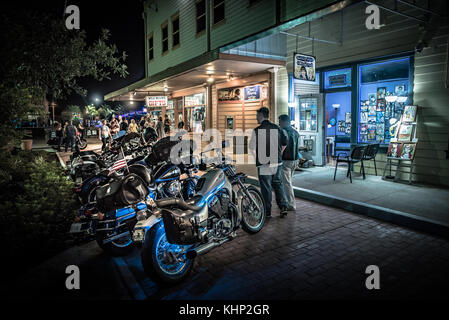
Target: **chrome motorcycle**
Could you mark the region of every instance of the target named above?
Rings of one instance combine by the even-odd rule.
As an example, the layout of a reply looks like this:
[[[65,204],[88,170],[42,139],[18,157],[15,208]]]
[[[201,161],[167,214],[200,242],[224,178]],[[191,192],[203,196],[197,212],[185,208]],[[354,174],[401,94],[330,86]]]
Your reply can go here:
[[[144,269],[148,276],[156,282],[169,283],[176,283],[186,278],[192,268],[194,259],[225,243],[234,239],[237,235],[237,231],[241,226],[247,233],[258,233],[262,228],[266,219],[264,202],[259,190],[255,187],[244,183],[246,175],[242,173],[236,173],[234,168],[219,150],[220,156],[216,161],[209,164],[213,167],[203,175],[198,181],[194,196],[188,199],[176,198],[167,198],[154,201],[158,209],[153,214],[150,225],[145,233],[141,255]],[[200,169],[205,169],[203,164]]]

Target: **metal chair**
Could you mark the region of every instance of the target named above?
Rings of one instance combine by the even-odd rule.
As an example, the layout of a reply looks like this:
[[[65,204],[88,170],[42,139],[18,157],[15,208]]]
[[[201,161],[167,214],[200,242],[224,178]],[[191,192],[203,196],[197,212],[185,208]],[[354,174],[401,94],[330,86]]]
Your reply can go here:
[[[337,168],[339,163],[347,163],[348,165],[347,178],[348,176],[350,177],[350,181],[352,184],[352,178],[351,169],[352,165],[356,163],[361,162],[361,168],[363,175],[363,179],[365,179],[365,172],[363,162],[362,160],[364,156],[367,147],[365,146],[358,146],[353,148],[349,157],[345,156],[344,158],[340,158],[341,153],[337,156],[335,169],[334,176],[334,181],[336,177]]]
[[[366,160],[373,160],[374,162],[375,171],[376,177],[377,175],[376,156],[379,150],[380,146],[380,144],[369,144],[366,149],[362,160],[362,167],[363,165],[363,161]],[[361,166],[360,171],[361,173],[362,168]]]

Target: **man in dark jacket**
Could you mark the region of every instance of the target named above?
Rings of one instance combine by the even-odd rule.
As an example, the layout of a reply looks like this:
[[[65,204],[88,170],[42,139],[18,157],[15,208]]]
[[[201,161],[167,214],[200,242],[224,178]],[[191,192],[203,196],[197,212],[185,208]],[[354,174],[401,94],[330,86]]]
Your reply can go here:
[[[65,151],[66,152],[68,151],[68,147],[70,143],[71,148],[71,152],[74,152],[76,149],[76,137],[77,131],[73,123],[70,123],[70,124],[66,126],[65,131],[66,138]]]
[[[279,122],[280,126],[286,133],[288,137],[287,145],[282,155],[282,173],[284,189],[286,193],[286,197],[288,204],[288,211],[296,211],[296,203],[293,188],[292,181],[292,177],[298,164],[299,158],[299,133],[295,129],[291,127],[290,123],[290,119],[288,115],[281,115],[279,118]]]
[[[264,200],[267,217],[271,216],[272,189],[274,189],[277,203],[281,211],[281,218],[287,214],[288,205],[285,196],[281,173],[282,161],[282,152],[287,144],[287,137],[285,132],[277,125],[269,121],[269,108],[263,107],[257,111],[257,120],[260,125],[253,131],[249,145],[249,148],[255,157],[258,171],[258,177],[261,189],[262,196]]]

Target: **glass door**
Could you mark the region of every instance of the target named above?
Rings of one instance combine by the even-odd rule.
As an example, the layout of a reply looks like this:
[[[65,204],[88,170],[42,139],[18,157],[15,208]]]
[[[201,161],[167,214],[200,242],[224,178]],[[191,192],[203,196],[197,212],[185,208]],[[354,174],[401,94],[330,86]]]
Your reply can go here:
[[[314,165],[320,166],[324,165],[324,141],[323,110],[322,95],[302,95],[297,97],[298,104],[297,104],[295,112],[295,124],[301,137],[301,143],[307,148],[303,153],[303,157],[307,160],[313,160]]]

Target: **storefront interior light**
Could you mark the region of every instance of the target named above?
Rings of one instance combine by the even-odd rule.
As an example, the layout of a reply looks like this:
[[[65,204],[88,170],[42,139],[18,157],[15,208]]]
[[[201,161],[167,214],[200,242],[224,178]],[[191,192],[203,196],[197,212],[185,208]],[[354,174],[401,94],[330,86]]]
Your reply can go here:
[[[167,92],[168,91],[168,87],[166,86],[164,86],[164,92]]]
[[[336,109],[340,108],[340,104],[332,104],[332,107]]]
[[[134,103],[132,99],[130,102],[131,105]]]

